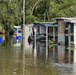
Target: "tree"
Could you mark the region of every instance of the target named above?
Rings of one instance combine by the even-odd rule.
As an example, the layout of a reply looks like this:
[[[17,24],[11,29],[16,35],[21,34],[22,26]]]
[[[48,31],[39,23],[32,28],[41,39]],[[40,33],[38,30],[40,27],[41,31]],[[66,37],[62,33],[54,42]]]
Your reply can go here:
[[[5,28],[7,32],[9,32],[11,27],[16,24],[17,24],[17,25],[21,23],[21,20],[22,16],[21,18],[22,14],[22,5],[21,7],[22,3],[21,5],[22,1],[14,0],[0,0],[0,22],[4,25],[4,29]]]
[[[59,17],[76,17],[76,12],[75,14],[76,10],[76,0],[26,0],[25,5],[26,5],[25,8],[25,20],[26,22],[24,23],[32,23],[38,21],[42,21],[46,20],[47,21],[51,21],[52,18]],[[7,30],[7,32],[11,30],[8,30],[14,25],[18,25],[22,24],[23,19],[22,18],[22,13],[23,9],[22,6],[23,8],[22,0],[0,0],[0,21],[1,25],[3,25]]]

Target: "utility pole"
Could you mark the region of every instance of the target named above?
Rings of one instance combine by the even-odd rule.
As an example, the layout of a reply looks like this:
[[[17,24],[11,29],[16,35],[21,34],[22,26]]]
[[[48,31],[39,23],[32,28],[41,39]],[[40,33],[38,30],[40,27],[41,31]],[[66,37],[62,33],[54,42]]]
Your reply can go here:
[[[26,36],[25,31],[25,0],[23,0],[23,19],[22,32],[22,43],[23,55],[23,75],[25,75],[25,34]]]
[[[22,32],[22,47],[24,51],[25,48],[25,0],[23,0],[23,19]]]

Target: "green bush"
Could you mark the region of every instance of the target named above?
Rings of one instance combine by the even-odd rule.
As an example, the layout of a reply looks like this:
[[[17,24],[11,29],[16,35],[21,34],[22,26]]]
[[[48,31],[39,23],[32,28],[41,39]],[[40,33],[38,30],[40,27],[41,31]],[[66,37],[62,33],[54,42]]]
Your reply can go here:
[[[54,40],[50,40],[48,41],[49,45],[49,48],[54,47],[55,41]]]

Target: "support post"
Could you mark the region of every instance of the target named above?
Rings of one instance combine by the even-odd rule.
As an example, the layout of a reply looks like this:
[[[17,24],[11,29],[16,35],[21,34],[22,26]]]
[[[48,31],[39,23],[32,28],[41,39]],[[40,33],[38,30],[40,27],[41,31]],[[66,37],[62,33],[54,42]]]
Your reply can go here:
[[[48,26],[46,26],[46,58],[48,55]]]
[[[53,24],[53,39],[55,42],[55,26]]]
[[[68,38],[69,42],[68,40],[69,49],[71,45],[71,35],[70,37],[71,29],[69,24],[68,29]]]
[[[35,47],[34,47],[36,50],[36,27],[34,27],[34,43]]]
[[[35,50],[36,48],[36,31],[35,33]]]
[[[76,49],[76,22],[74,25],[74,46]]]
[[[64,21],[59,21],[58,24],[59,24],[58,27],[58,43],[61,44],[65,44],[65,32],[64,34],[65,29],[65,25]]]

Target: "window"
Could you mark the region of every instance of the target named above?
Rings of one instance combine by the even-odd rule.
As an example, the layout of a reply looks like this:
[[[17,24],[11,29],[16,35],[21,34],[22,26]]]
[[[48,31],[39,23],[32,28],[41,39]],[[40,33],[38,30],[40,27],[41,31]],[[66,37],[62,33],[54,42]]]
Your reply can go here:
[[[18,30],[18,33],[21,33],[21,30]]]

